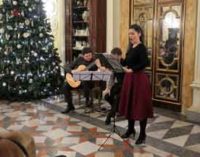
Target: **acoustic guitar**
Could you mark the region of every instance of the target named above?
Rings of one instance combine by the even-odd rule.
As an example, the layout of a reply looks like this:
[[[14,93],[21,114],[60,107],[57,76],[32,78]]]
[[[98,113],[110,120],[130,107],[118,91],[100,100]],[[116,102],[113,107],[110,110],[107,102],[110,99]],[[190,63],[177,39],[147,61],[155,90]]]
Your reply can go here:
[[[76,88],[80,86],[81,82],[79,79],[78,81],[74,80],[74,79],[71,73],[67,73],[66,76],[66,81],[72,88]],[[87,66],[83,65],[79,65],[77,68],[72,71],[76,72],[87,71],[88,70],[96,64],[96,59],[95,61],[91,63]]]

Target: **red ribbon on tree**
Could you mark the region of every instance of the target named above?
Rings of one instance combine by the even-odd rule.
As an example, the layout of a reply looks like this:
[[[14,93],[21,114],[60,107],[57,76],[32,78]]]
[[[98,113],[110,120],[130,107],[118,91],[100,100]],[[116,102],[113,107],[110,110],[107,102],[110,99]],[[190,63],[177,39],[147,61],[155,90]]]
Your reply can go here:
[[[13,9],[12,14],[14,16],[20,16],[20,11],[19,13],[18,9]]]

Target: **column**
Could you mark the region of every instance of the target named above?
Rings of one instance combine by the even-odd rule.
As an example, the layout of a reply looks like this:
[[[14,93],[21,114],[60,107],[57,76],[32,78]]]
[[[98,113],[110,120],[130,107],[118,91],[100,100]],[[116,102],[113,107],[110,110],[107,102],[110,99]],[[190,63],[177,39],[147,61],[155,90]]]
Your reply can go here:
[[[60,56],[62,63],[62,65],[65,65],[65,1],[63,0],[57,0],[57,8],[58,12],[57,16],[58,20],[58,30],[57,34],[56,39],[58,50],[58,52]]]
[[[195,62],[195,73],[194,80],[191,86],[193,87],[193,102],[192,106],[189,110],[197,112],[200,112],[200,44],[199,46],[200,40],[200,19],[198,18],[197,19],[197,28],[196,33],[197,31],[196,41],[196,45]],[[198,17],[200,17],[200,3],[198,0],[198,13],[197,17]]]
[[[108,0],[107,3],[107,41],[106,46],[107,44],[106,51],[109,52],[115,47],[119,47],[120,45],[120,40],[119,42],[120,36],[119,34],[120,30],[120,0]]]
[[[51,26],[52,32],[52,33],[54,36],[54,47],[58,49],[58,53],[61,59],[63,66],[65,63],[65,1],[61,0],[43,0],[44,4],[44,9],[46,12],[47,17],[50,19]]]

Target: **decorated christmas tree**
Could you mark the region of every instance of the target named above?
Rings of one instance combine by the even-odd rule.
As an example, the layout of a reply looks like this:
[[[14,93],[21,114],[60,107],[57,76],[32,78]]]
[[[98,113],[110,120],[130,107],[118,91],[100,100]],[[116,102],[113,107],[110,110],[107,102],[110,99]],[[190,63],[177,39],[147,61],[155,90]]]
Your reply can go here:
[[[54,47],[54,39],[51,33],[50,23],[46,17],[45,12],[43,8],[43,2],[40,0],[3,0],[3,3],[0,7],[0,98],[4,98],[11,100],[26,100],[42,98],[52,95],[57,94],[61,88],[63,81],[61,76],[60,61],[57,51]]]

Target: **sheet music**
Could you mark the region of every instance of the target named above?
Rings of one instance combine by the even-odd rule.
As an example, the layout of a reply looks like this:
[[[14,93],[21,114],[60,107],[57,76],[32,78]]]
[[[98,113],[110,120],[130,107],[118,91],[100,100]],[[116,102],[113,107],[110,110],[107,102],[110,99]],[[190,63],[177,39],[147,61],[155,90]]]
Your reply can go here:
[[[74,72],[72,73],[73,75],[74,80],[77,80],[75,81],[79,80],[86,81],[91,80],[93,71],[82,71],[80,72]]]
[[[80,72],[74,72],[72,73],[73,75],[74,80],[79,81],[77,80],[84,81],[109,81],[112,74],[112,72],[110,71],[84,71]]]
[[[123,73],[124,71],[123,67],[122,66],[119,61],[112,57],[112,55],[110,54],[104,53],[106,54],[102,53],[97,53],[95,54],[97,59],[98,58],[99,58],[101,62],[105,67],[113,70],[114,72],[119,73]]]
[[[112,74],[112,72],[108,71],[100,72],[102,71],[95,71],[94,73],[93,71],[93,75],[92,80],[96,80],[109,81]]]

